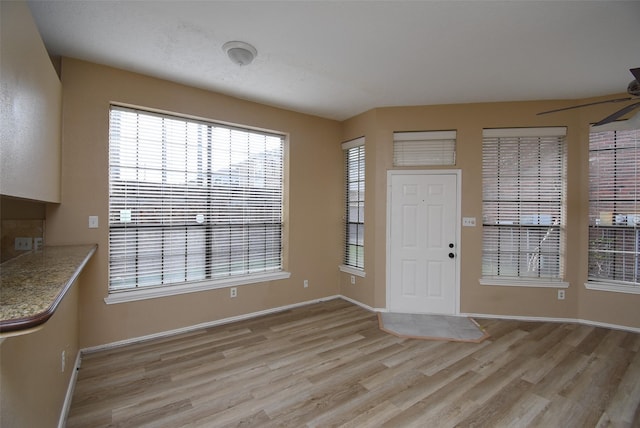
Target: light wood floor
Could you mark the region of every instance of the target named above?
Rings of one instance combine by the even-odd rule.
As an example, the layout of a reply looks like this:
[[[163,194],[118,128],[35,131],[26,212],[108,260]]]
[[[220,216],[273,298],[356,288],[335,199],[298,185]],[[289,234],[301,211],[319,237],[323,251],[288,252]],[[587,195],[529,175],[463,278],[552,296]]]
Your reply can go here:
[[[527,427],[637,427],[640,416],[640,334],[580,325],[477,319],[492,337],[480,344],[402,339],[378,330],[377,315],[339,299],[263,317],[106,351],[84,355],[68,419],[67,427],[209,427],[238,426],[275,427],[334,426],[357,427],[381,426],[390,427]]]

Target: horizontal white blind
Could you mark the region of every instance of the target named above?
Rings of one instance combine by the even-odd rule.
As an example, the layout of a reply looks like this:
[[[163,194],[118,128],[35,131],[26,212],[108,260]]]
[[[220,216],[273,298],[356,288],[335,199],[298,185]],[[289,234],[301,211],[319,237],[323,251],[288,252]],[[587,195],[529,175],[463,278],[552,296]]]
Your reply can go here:
[[[636,286],[640,284],[640,130],[594,132],[590,133],[589,152],[589,279],[593,281],[622,283]]]
[[[511,277],[561,279],[562,273],[563,238],[562,233],[565,185],[565,129],[560,127],[555,133],[549,133],[547,127],[540,130],[541,136],[535,136],[537,129],[485,130],[483,140],[483,277]]]
[[[364,214],[365,192],[365,153],[364,138],[360,138],[343,144],[345,171],[345,221],[344,228],[345,234],[344,241],[345,245],[344,254],[344,265],[364,269]]]
[[[281,254],[283,179],[283,136],[275,135],[172,116],[113,106],[110,112],[109,160],[109,288],[113,291],[223,278],[263,272],[280,271],[282,267]]]
[[[393,157],[394,166],[426,166],[449,165],[455,165],[456,145],[456,131],[422,131],[420,132],[394,132]]]

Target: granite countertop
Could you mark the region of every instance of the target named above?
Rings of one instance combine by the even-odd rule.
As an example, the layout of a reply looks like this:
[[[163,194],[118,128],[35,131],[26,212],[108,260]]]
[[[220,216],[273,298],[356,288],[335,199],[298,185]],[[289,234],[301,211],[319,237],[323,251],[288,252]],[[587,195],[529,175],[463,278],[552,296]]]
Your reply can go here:
[[[86,264],[96,251],[98,245],[71,245],[69,246],[46,246],[39,250],[29,252],[0,264],[0,333],[14,332],[20,330],[31,329],[44,323],[52,316],[60,302]]]

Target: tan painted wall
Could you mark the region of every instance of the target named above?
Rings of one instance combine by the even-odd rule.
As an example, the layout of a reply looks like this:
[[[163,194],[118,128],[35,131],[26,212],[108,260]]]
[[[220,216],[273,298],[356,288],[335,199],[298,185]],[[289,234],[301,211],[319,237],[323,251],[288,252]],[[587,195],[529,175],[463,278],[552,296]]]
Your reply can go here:
[[[365,277],[355,276],[355,284],[351,283],[351,274],[340,273],[340,294],[371,307],[385,307],[384,293],[380,299],[379,292],[385,287],[376,286],[374,282],[376,278],[382,278],[385,276],[378,273],[384,268],[384,263],[379,262],[379,250],[385,247],[379,243],[380,235],[376,233],[376,228],[369,226],[370,222],[376,218],[370,211],[370,207],[377,206],[376,201],[381,197],[386,199],[386,193],[380,194],[374,181],[380,179],[376,173],[378,153],[375,149],[373,136],[376,132],[377,120],[376,110],[363,113],[343,123],[343,141],[347,141],[358,137],[365,136],[365,242]]]
[[[365,266],[366,278],[357,278],[356,285],[350,284],[349,274],[341,274],[341,293],[375,308],[386,308],[386,172],[392,168],[392,133],[396,131],[457,129],[457,169],[462,170],[462,217],[476,217],[479,226],[460,228],[461,238],[460,258],[461,312],[515,316],[581,319],[640,328],[640,295],[590,291],[583,288],[587,277],[588,179],[588,124],[611,113],[612,105],[536,117],[537,112],[573,104],[571,101],[550,101],[381,108],[370,111],[343,122],[343,140],[365,135],[367,169],[365,221]],[[480,286],[482,251],[482,128],[527,127],[532,126],[568,126],[568,154],[566,279],[570,284],[565,301],[557,301],[557,289],[487,286]]]
[[[61,83],[54,69],[26,3],[22,1],[1,1],[0,6],[0,73],[2,80],[0,87],[0,187],[0,194],[4,195],[49,202],[60,202],[60,151]]]
[[[62,70],[64,113],[63,118],[63,157],[62,180],[64,204],[48,206],[46,240],[49,245],[72,243],[99,243],[99,248],[94,256],[94,262],[86,271],[87,280],[80,294],[80,345],[86,347],[137,337],[338,294],[339,290],[338,266],[341,260],[342,178],[342,155],[340,145],[340,126],[338,122],[278,109],[136,74],[71,59],[63,59]],[[107,296],[108,242],[108,117],[110,101],[123,103],[288,133],[288,165],[285,228],[287,235],[285,269],[291,273],[291,279],[238,287],[238,298],[230,299],[228,288],[128,303],[106,305],[103,299]],[[88,215],[99,215],[99,229],[87,229]],[[309,288],[303,288],[303,279],[309,279]]]
[[[0,427],[57,427],[65,397],[78,353],[78,320],[77,313],[79,289],[82,285],[84,276],[82,273],[60,304],[52,317],[38,331],[25,335],[6,338],[0,345]],[[62,372],[62,354],[63,350],[65,354],[65,368]]]

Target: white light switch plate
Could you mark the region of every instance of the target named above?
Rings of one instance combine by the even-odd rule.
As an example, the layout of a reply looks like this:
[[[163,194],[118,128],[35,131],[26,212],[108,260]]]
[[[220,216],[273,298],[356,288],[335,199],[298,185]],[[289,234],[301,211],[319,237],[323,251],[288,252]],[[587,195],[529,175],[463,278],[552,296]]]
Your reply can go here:
[[[98,228],[98,224],[99,224],[98,220],[98,216],[89,216],[88,221],[88,227],[91,228]]]

